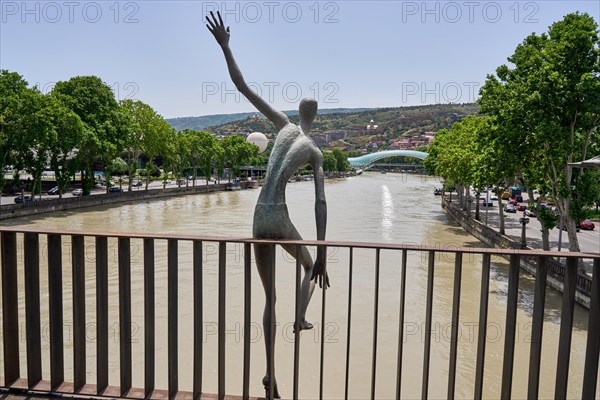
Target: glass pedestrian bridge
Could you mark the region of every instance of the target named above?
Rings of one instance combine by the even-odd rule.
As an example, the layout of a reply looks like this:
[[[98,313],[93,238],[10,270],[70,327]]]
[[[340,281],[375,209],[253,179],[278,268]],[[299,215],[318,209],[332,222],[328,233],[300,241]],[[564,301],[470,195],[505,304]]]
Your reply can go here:
[[[400,156],[410,157],[417,158],[423,160],[428,156],[428,153],[412,150],[388,150],[368,154],[358,157],[349,157],[348,160],[351,166],[357,168],[367,168],[371,166],[376,162],[382,159]]]

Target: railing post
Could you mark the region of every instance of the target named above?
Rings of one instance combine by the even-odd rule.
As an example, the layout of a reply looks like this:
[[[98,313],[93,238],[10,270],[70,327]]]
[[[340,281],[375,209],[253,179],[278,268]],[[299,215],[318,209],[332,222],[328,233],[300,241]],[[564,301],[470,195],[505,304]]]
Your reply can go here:
[[[218,396],[219,400],[223,400],[225,397],[225,377],[226,365],[225,360],[226,352],[225,348],[226,336],[226,317],[225,313],[226,309],[226,242],[219,242],[219,246],[218,293]]]
[[[429,251],[428,260],[428,269],[427,292],[425,324],[425,334],[424,353],[422,385],[422,399],[428,399],[429,368],[430,364],[431,335],[432,317],[433,295],[434,274],[435,252],[433,251]]]
[[[17,267],[17,242],[16,233],[10,232],[2,232],[1,236],[2,244],[2,294],[3,328],[4,372],[5,386],[9,386],[20,377],[19,354],[18,320]]]
[[[536,269],[535,287],[534,296],[534,307],[532,321],[531,343],[530,356],[528,396],[531,399],[538,398],[539,390],[539,381],[542,343],[543,325],[545,302],[546,287],[548,264],[548,258],[544,256],[539,256]]]
[[[401,399],[401,388],[403,356],[404,321],[405,306],[406,288],[407,253],[407,250],[402,250],[401,276],[400,291],[399,316],[399,325],[398,344],[397,367],[396,397],[397,400]]]
[[[348,300],[347,326],[346,345],[346,357],[345,378],[345,382],[344,399],[348,400],[349,380],[350,354],[351,342],[351,320],[352,314],[351,310],[352,306],[352,299],[353,265],[353,250],[354,250],[351,246],[349,249],[349,277]]]
[[[51,389],[54,390],[64,382],[64,376],[63,323],[63,300],[62,291],[63,287],[62,278],[62,253],[61,236],[57,234],[50,234],[47,236],[48,250],[48,267],[49,307],[50,337],[50,358],[51,380]]]
[[[27,357],[28,387],[31,390],[35,385],[41,381],[42,377],[40,309],[40,299],[39,242],[39,234],[35,233],[24,233],[25,281],[26,321]]]
[[[73,321],[74,325],[73,340],[74,391],[77,392],[86,384],[86,354],[85,309],[85,258],[84,237],[79,235],[74,235],[72,238],[72,271],[73,293]]]
[[[97,364],[97,395],[102,394],[108,385],[108,238],[99,236],[95,238],[96,246],[96,308],[97,328],[96,332],[97,342]]]
[[[561,317],[559,343],[555,391],[555,398],[567,398],[568,375],[570,358],[573,319],[574,313],[577,269],[579,258],[567,257],[565,276],[563,287],[563,297]]]
[[[251,285],[252,281],[251,272],[251,243],[244,243],[244,329],[243,366],[243,388],[242,395],[244,400],[249,400],[250,371],[250,361],[251,311]],[[295,362],[295,372],[297,366]]]
[[[119,281],[119,312],[120,334],[120,391],[122,398],[126,396],[132,385],[132,354],[131,333],[132,329],[131,312],[131,271],[130,248],[130,239],[121,237],[118,240]]]
[[[504,349],[503,356],[503,365],[501,395],[501,399],[511,399],[512,383],[516,330],[517,308],[519,279],[520,259],[519,255],[514,254],[510,256],[508,283],[507,306]]]
[[[176,239],[169,239],[168,242],[168,374],[169,398],[174,399],[178,390],[178,302],[178,243]]]
[[[594,398],[596,393],[598,370],[598,366],[600,351],[600,342],[598,339],[598,332],[600,332],[600,258],[595,258],[593,266],[591,295],[588,327],[584,374],[582,396],[582,400]]]
[[[155,387],[155,254],[154,239],[147,238],[143,240],[144,252],[144,347],[144,392],[146,397],[150,397]]]
[[[490,271],[490,254],[483,254],[481,282],[479,320],[477,353],[476,360],[476,369],[475,384],[474,399],[482,399],[484,373],[485,355],[486,343],[487,321],[488,310]]]
[[[455,256],[454,286],[453,293],[452,319],[449,364],[449,372],[447,398],[450,399],[454,399],[455,390],[456,368],[456,363],[458,340],[458,334],[460,305],[461,283],[462,265],[463,253],[458,252]]]
[[[194,351],[193,380],[193,396],[194,400],[198,400],[202,394],[202,390],[203,342],[203,289],[202,256],[202,241],[193,241],[193,291],[194,293],[193,298],[194,306],[193,311],[194,315],[193,319],[194,327]]]
[[[322,400],[323,398],[324,382],[324,353],[326,310],[326,305],[327,275],[327,256],[325,256],[323,264],[323,273],[322,296],[321,319],[321,329],[320,352],[320,368],[319,399]],[[273,326],[272,338],[273,336],[273,344],[275,335],[274,332],[275,328]],[[275,290],[275,282],[273,281],[273,295]],[[323,250],[327,255],[327,249],[325,245]],[[273,272],[273,280],[275,276],[274,271]],[[273,304],[273,315],[275,311]]]
[[[301,294],[301,253],[302,249],[300,245],[295,246],[296,261],[295,288],[295,306],[294,339],[294,359],[293,363],[294,367],[293,378],[293,399],[298,400],[299,372],[300,340],[300,312],[302,303]]]

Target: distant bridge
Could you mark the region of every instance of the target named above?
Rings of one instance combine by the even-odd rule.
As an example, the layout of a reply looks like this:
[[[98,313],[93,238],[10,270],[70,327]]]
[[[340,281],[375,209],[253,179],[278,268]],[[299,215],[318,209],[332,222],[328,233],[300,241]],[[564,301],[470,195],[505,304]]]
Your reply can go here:
[[[352,167],[365,169],[370,167],[378,161],[382,159],[400,156],[410,157],[417,158],[423,160],[428,156],[428,153],[412,150],[388,150],[368,154],[358,157],[351,157],[347,159]]]

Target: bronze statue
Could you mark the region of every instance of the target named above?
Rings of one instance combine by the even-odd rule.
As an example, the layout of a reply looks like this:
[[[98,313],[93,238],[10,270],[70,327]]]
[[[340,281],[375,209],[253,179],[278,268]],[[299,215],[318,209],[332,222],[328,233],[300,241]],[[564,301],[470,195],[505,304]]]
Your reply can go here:
[[[322,154],[311,138],[307,135],[317,112],[317,101],[313,99],[303,99],[299,104],[300,126],[293,124],[284,113],[275,109],[250,89],[246,83],[229,47],[230,29],[225,27],[219,11],[216,16],[211,12],[210,18],[206,15],[207,27],[223,50],[231,78],[237,89],[263,114],[272,122],[279,131],[268,162],[266,177],[255,208],[253,224],[253,237],[261,239],[278,239],[299,240],[303,239],[289,218],[285,197],[285,191],[287,182],[299,168],[308,163],[312,164],[315,186],[315,205],[317,240],[325,240],[327,209],[324,188],[323,159]],[[271,327],[275,328],[275,320],[271,320],[270,308],[271,292],[269,287],[271,263],[275,256],[271,252],[274,247],[257,243],[254,247],[257,268],[267,297],[263,317],[267,362],[267,372],[263,380],[268,397],[268,388],[272,383],[274,398],[280,398],[275,377],[269,377],[270,356],[274,351],[274,343],[271,339]],[[329,286],[328,276],[324,272],[326,253],[325,246],[318,246],[316,260],[314,264],[307,248],[301,247],[300,260],[305,272],[301,288],[301,307],[299,324],[296,329],[311,329],[312,325],[305,320],[305,314],[317,280],[320,286],[324,283]],[[281,246],[296,259],[296,247],[292,245]]]

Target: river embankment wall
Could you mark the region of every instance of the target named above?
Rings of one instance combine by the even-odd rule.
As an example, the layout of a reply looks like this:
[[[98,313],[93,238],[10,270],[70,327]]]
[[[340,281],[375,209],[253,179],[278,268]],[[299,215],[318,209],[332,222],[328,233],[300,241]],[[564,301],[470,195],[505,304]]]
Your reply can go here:
[[[482,242],[489,247],[509,249],[521,249],[520,242],[498,232],[492,228],[469,216],[458,204],[450,202],[447,197],[442,197],[442,207],[446,213],[470,234]],[[592,283],[592,279],[584,272],[578,271],[576,283],[576,302],[589,310]],[[548,259],[548,267],[547,284],[562,293],[564,288],[563,284],[565,273],[565,266],[555,259]],[[521,257],[521,268],[534,276],[536,275],[537,257],[532,256],[528,257]],[[528,247],[529,250],[536,250],[531,248]]]
[[[143,189],[123,192],[119,192],[67,198],[28,202],[24,204],[11,204],[0,207],[0,220],[15,218],[57,211],[63,211],[95,206],[99,206],[134,201],[143,201],[159,198],[183,195],[208,193],[227,190],[228,184],[217,184],[170,188]],[[238,184],[241,189],[245,189],[249,187],[247,182],[243,181]]]

